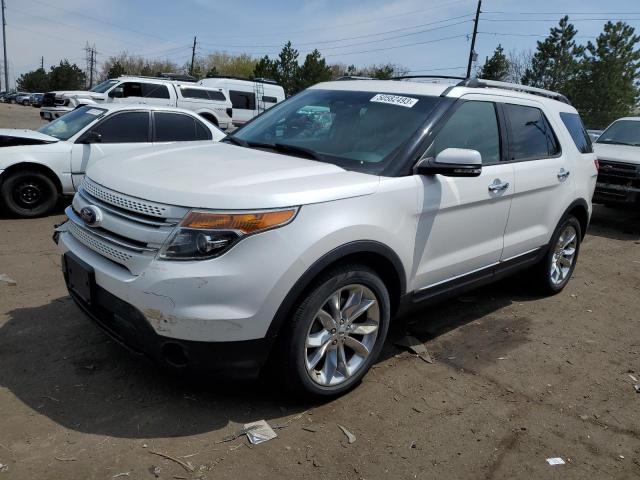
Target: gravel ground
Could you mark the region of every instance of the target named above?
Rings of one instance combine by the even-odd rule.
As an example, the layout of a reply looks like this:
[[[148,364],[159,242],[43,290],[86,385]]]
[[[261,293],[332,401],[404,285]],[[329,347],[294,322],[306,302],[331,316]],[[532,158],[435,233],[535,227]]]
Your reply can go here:
[[[472,479],[600,479],[640,477],[640,394],[635,393],[633,376],[640,381],[640,212],[597,207],[573,279],[562,294],[545,299],[530,295],[524,275],[397,320],[380,361],[355,391],[326,404],[301,404],[288,398],[266,381],[230,384],[208,379],[189,383],[165,376],[112,343],[85,318],[67,296],[60,271],[60,259],[51,240],[52,225],[62,219],[61,213],[33,221],[0,218],[0,271],[16,280],[16,286],[0,286],[0,479],[164,479],[221,478]],[[262,419],[277,427],[278,438],[258,446],[250,446],[245,438],[221,442],[245,423]],[[0,126],[38,126],[37,109],[0,105]],[[407,330],[425,342],[436,361],[430,365],[392,345]],[[565,465],[549,466],[546,458],[563,457]],[[357,440],[350,445],[339,424],[354,434]]]

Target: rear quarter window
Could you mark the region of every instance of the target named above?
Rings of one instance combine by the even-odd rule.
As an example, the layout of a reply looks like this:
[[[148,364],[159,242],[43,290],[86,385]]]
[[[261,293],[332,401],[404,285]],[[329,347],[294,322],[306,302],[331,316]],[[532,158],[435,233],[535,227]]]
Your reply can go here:
[[[560,116],[563,122],[570,134],[578,150],[582,153],[593,153],[593,148],[591,140],[585,129],[581,119],[578,113],[561,112]]]
[[[508,119],[510,152],[510,160],[517,161],[535,160],[554,157],[560,153],[560,145],[550,124],[539,108],[513,104],[504,104],[504,110]]]

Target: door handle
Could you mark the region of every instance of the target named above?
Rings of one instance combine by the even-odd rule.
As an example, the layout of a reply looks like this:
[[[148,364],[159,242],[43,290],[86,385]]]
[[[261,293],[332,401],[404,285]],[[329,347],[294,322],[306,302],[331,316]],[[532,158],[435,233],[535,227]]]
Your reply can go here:
[[[497,193],[505,190],[509,188],[510,184],[509,182],[501,182],[497,179],[496,181],[488,186],[489,192],[493,193]]]
[[[557,175],[558,180],[561,181],[561,182],[566,180],[570,174],[570,171],[566,170],[564,170],[563,167]]]

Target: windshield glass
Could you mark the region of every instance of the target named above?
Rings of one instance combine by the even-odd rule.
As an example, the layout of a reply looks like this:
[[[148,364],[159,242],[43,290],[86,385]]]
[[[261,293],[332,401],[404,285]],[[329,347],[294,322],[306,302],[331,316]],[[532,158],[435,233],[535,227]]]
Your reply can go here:
[[[246,142],[248,146],[260,148],[271,147],[278,151],[295,154],[295,148],[312,153],[307,156],[338,165],[346,169],[372,173],[380,173],[404,144],[425,122],[440,98],[415,95],[355,91],[309,89],[270,109],[233,135],[234,139]],[[295,147],[287,149],[281,147]]]
[[[106,113],[106,110],[89,106],[85,106],[76,109],[64,115],[39,129],[39,132],[52,136],[61,140],[67,140],[91,123],[100,118]]]
[[[107,80],[97,85],[90,90],[92,92],[100,93],[104,93],[105,92],[115,84],[118,83],[118,80]]]
[[[620,120],[615,122],[600,135],[595,143],[628,145],[635,146],[640,146],[640,121],[626,120]]]

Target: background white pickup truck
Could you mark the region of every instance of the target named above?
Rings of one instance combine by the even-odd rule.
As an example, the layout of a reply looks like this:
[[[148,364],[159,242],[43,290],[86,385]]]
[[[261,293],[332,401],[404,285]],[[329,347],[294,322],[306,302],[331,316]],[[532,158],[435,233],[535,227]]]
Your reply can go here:
[[[40,113],[41,118],[45,120],[53,120],[73,110],[79,106],[109,103],[131,103],[184,108],[193,111],[223,130],[232,126],[232,103],[227,92],[222,88],[207,88],[191,82],[184,82],[158,78],[122,76],[116,79],[110,79],[103,82],[88,91],[65,91],[49,92],[44,95],[43,103]]]

